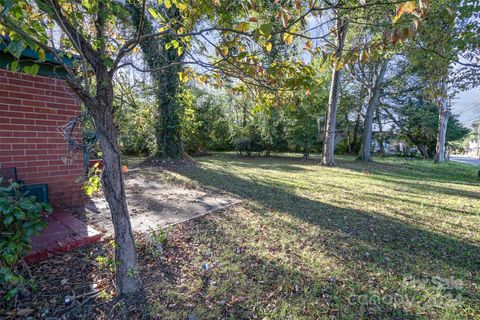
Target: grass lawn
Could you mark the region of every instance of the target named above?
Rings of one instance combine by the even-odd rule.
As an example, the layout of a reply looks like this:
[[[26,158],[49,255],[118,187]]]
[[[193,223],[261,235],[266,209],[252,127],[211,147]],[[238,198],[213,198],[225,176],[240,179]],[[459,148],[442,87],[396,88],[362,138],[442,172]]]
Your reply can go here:
[[[471,319],[480,317],[480,184],[476,177],[476,167],[453,163],[435,165],[428,161],[387,158],[367,165],[346,157],[339,158],[336,168],[321,167],[316,160],[307,161],[293,158],[239,158],[229,154],[197,159],[201,166],[157,173],[164,178],[196,186],[219,189],[246,199],[241,205],[182,226],[181,235],[174,242],[188,254],[179,267],[182,271],[176,281],[150,284],[148,292],[161,292],[162,296],[179,306],[181,310],[165,308],[165,300],[153,304],[153,310],[166,318],[183,318],[195,313],[201,319],[209,318],[310,319],[338,317],[342,319],[361,318],[390,318]],[[201,263],[208,263],[211,269],[202,273]]]
[[[319,167],[318,160],[304,160],[297,158],[240,158],[230,154],[218,154],[196,159],[198,166],[181,166],[170,170],[150,169],[152,179],[164,179],[193,188],[212,188],[246,199],[240,205],[176,226],[170,234],[163,255],[157,256],[144,242],[139,241],[140,263],[150,309],[160,319],[420,319],[480,319],[480,182],[477,178],[477,167],[453,163],[435,165],[428,161],[387,158],[364,164],[348,157],[339,157],[336,168]],[[100,282],[106,278],[110,284],[111,274],[103,260],[95,260],[88,252],[70,264],[77,270],[82,264],[89,265],[77,273]],[[100,306],[108,303],[109,294],[103,294],[89,310],[91,317],[108,318],[109,310]],[[34,266],[38,284],[49,282],[56,284],[64,275],[49,281],[41,278],[50,273]],[[102,245],[110,252],[108,240]]]

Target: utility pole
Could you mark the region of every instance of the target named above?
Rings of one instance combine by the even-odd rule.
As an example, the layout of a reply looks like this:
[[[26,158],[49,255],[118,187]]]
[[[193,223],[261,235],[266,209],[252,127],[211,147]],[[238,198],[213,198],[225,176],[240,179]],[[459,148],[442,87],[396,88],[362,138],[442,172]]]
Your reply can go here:
[[[478,123],[477,128],[477,158],[479,158],[480,160],[480,123]]]

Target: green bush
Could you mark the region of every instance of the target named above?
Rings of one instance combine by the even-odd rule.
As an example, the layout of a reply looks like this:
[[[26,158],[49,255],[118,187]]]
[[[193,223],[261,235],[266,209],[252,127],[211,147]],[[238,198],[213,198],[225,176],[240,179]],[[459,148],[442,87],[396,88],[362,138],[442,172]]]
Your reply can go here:
[[[259,135],[254,135],[249,137],[245,138],[242,138],[235,140],[235,151],[241,155],[242,156],[244,155],[249,156],[253,153],[255,153],[259,154],[263,151],[265,150]]]
[[[5,299],[11,299],[18,290],[18,286],[25,281],[21,276],[15,273],[14,268],[15,264],[21,260],[30,250],[30,241],[32,237],[38,234],[46,226],[46,222],[42,218],[42,213],[46,212],[51,213],[52,209],[49,204],[37,202],[34,196],[26,196],[20,190],[20,184],[11,181],[7,187],[0,187],[0,214],[2,222],[0,225],[0,285],[6,289],[7,293]],[[0,183],[4,180],[0,177]]]
[[[184,149],[188,154],[192,155],[206,151],[224,151],[232,148],[231,135],[231,130],[228,118],[225,112],[227,106],[227,102],[219,96],[191,88],[185,88],[180,95],[180,102],[183,107],[183,111],[181,120],[182,132],[182,140]]]

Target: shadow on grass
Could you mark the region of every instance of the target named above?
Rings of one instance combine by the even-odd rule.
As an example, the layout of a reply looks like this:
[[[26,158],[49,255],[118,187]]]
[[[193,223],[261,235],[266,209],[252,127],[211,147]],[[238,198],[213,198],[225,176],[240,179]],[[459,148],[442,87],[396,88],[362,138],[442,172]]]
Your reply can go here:
[[[470,166],[449,162],[442,164],[434,164],[432,161],[415,159],[411,160],[406,160],[402,158],[386,158],[379,161],[374,161],[366,163],[359,161],[353,161],[346,159],[338,160],[336,163],[338,167],[355,171],[360,172],[367,170],[374,174],[394,179],[407,179],[418,180],[428,182],[451,183],[475,186],[480,186],[480,182],[477,178],[477,170],[474,166]]]
[[[207,217],[182,226],[188,232],[178,232],[174,234],[183,238],[173,240],[176,245],[171,247],[175,250],[195,252],[179,262],[178,271],[189,269],[189,288],[179,289],[178,283],[148,281],[149,291],[155,294],[155,302],[152,309],[156,317],[168,319],[192,318],[205,319],[253,319],[257,318],[286,319],[298,317],[303,319],[338,318],[346,319],[362,314],[371,318],[382,319],[388,318],[403,319],[416,319],[421,317],[414,313],[404,310],[405,306],[383,303],[365,304],[355,300],[356,291],[342,279],[330,278],[325,275],[315,275],[303,270],[293,263],[262,257],[255,249],[248,247],[242,247],[245,243],[239,238],[234,237],[215,221]],[[207,271],[192,267],[201,264],[196,258],[201,252],[195,251],[201,245],[207,246],[213,253],[207,257],[203,257],[201,261],[210,263],[213,267]],[[372,287],[365,282],[366,286],[361,292],[367,296],[375,294]],[[175,301],[176,309],[164,307],[165,301]],[[178,256],[177,251],[167,252],[167,256]],[[233,218],[236,221],[229,221],[227,225],[235,225],[240,222]],[[244,248],[240,253],[237,248]],[[226,216],[227,221],[232,217]]]
[[[408,182],[403,179],[397,179],[401,176],[396,175],[392,175],[375,173],[372,177],[374,179],[393,184],[405,185],[411,188],[415,189],[419,191],[428,191],[447,195],[468,197],[476,200],[480,199],[480,192],[469,191],[442,186],[426,184],[422,183],[414,182]],[[423,178],[416,178],[417,181],[423,182]]]
[[[366,163],[359,160],[354,156],[342,155],[337,155],[335,161],[337,167],[358,172],[370,171],[372,173],[383,176],[387,176],[391,178],[419,180],[423,181],[445,183],[452,183],[475,186],[480,186],[480,181],[478,178],[478,168],[474,166],[462,164],[454,162],[448,162],[441,164],[434,164],[432,160],[412,159],[408,159],[401,157],[392,157],[376,158],[372,161]],[[284,170],[309,171],[309,166],[319,166],[321,160],[318,155],[313,156],[309,159],[305,159],[299,156],[259,156],[243,157],[232,154],[217,154],[213,157],[203,158],[205,162],[217,161],[224,158],[230,164],[247,168],[262,168],[274,170]],[[266,160],[271,162],[265,165]]]
[[[408,199],[402,198],[397,198],[393,197],[383,194],[379,196],[378,194],[374,193],[367,192],[363,194],[372,200],[385,199],[386,199],[409,203],[414,205],[419,206],[425,205],[425,203]],[[428,206],[432,208],[438,209],[447,212],[453,212],[457,214],[471,216],[475,216],[480,215],[480,212],[476,213],[465,210],[461,210],[450,208],[445,206],[441,206],[429,203]],[[461,194],[464,196],[466,195]]]
[[[342,235],[338,241],[352,244],[346,252],[342,252],[342,247],[338,245],[336,254],[375,264],[382,268],[405,273],[413,272],[413,266],[421,263],[426,259],[431,259],[440,264],[471,272],[477,272],[480,261],[480,247],[474,244],[462,242],[455,238],[429,231],[392,218],[374,214],[364,211],[335,206],[312,200],[292,194],[280,188],[259,181],[253,182],[229,173],[210,170],[203,167],[199,167],[176,172],[204,185],[220,189],[256,202],[266,207],[295,217],[322,228]],[[385,254],[392,254],[403,259],[388,260],[384,258]],[[370,252],[368,258],[364,257],[366,251]]]
[[[477,171],[476,167],[463,165],[456,163],[434,164],[430,161],[414,159],[412,160],[406,160],[402,158],[396,159],[401,162],[391,163],[392,159],[388,158],[384,158],[381,162],[374,161],[366,163],[357,160],[352,161],[353,157],[344,156],[336,160],[336,167],[362,173],[367,173],[373,178],[384,182],[403,185],[407,185],[412,188],[422,191],[428,190],[433,192],[449,195],[469,197],[473,199],[480,199],[480,192],[469,191],[443,186],[424,184],[429,182],[457,184],[473,186],[480,186],[480,182],[477,178]],[[222,158],[227,159],[229,165],[239,166],[237,167],[285,171],[289,172],[312,171],[308,166],[316,166],[320,165],[320,160],[316,158],[304,159],[296,157],[281,156],[275,157],[241,157],[233,155],[222,155],[205,162],[217,161]],[[335,172],[336,175],[344,175],[348,177],[348,173]],[[272,161],[266,165],[265,161]],[[405,181],[412,180],[413,182]]]

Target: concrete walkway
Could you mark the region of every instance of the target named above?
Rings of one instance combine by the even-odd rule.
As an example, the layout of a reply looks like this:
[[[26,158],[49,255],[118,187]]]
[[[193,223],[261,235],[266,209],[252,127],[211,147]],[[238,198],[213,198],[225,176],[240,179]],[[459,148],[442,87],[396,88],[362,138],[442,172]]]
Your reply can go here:
[[[452,161],[458,162],[466,164],[475,165],[480,165],[480,159],[476,158],[477,157],[465,156],[450,156],[449,160],[450,159]]]
[[[171,184],[160,180],[154,175],[144,172],[128,174],[125,178],[127,203],[129,209],[131,224],[134,231],[141,232],[145,232],[152,228],[163,227],[170,224],[175,224],[219,210],[239,203],[240,199],[224,194],[190,188],[183,186]],[[92,197],[86,207],[86,212],[87,220],[93,225],[109,235],[113,234],[113,227],[110,214],[109,206],[104,197]]]

